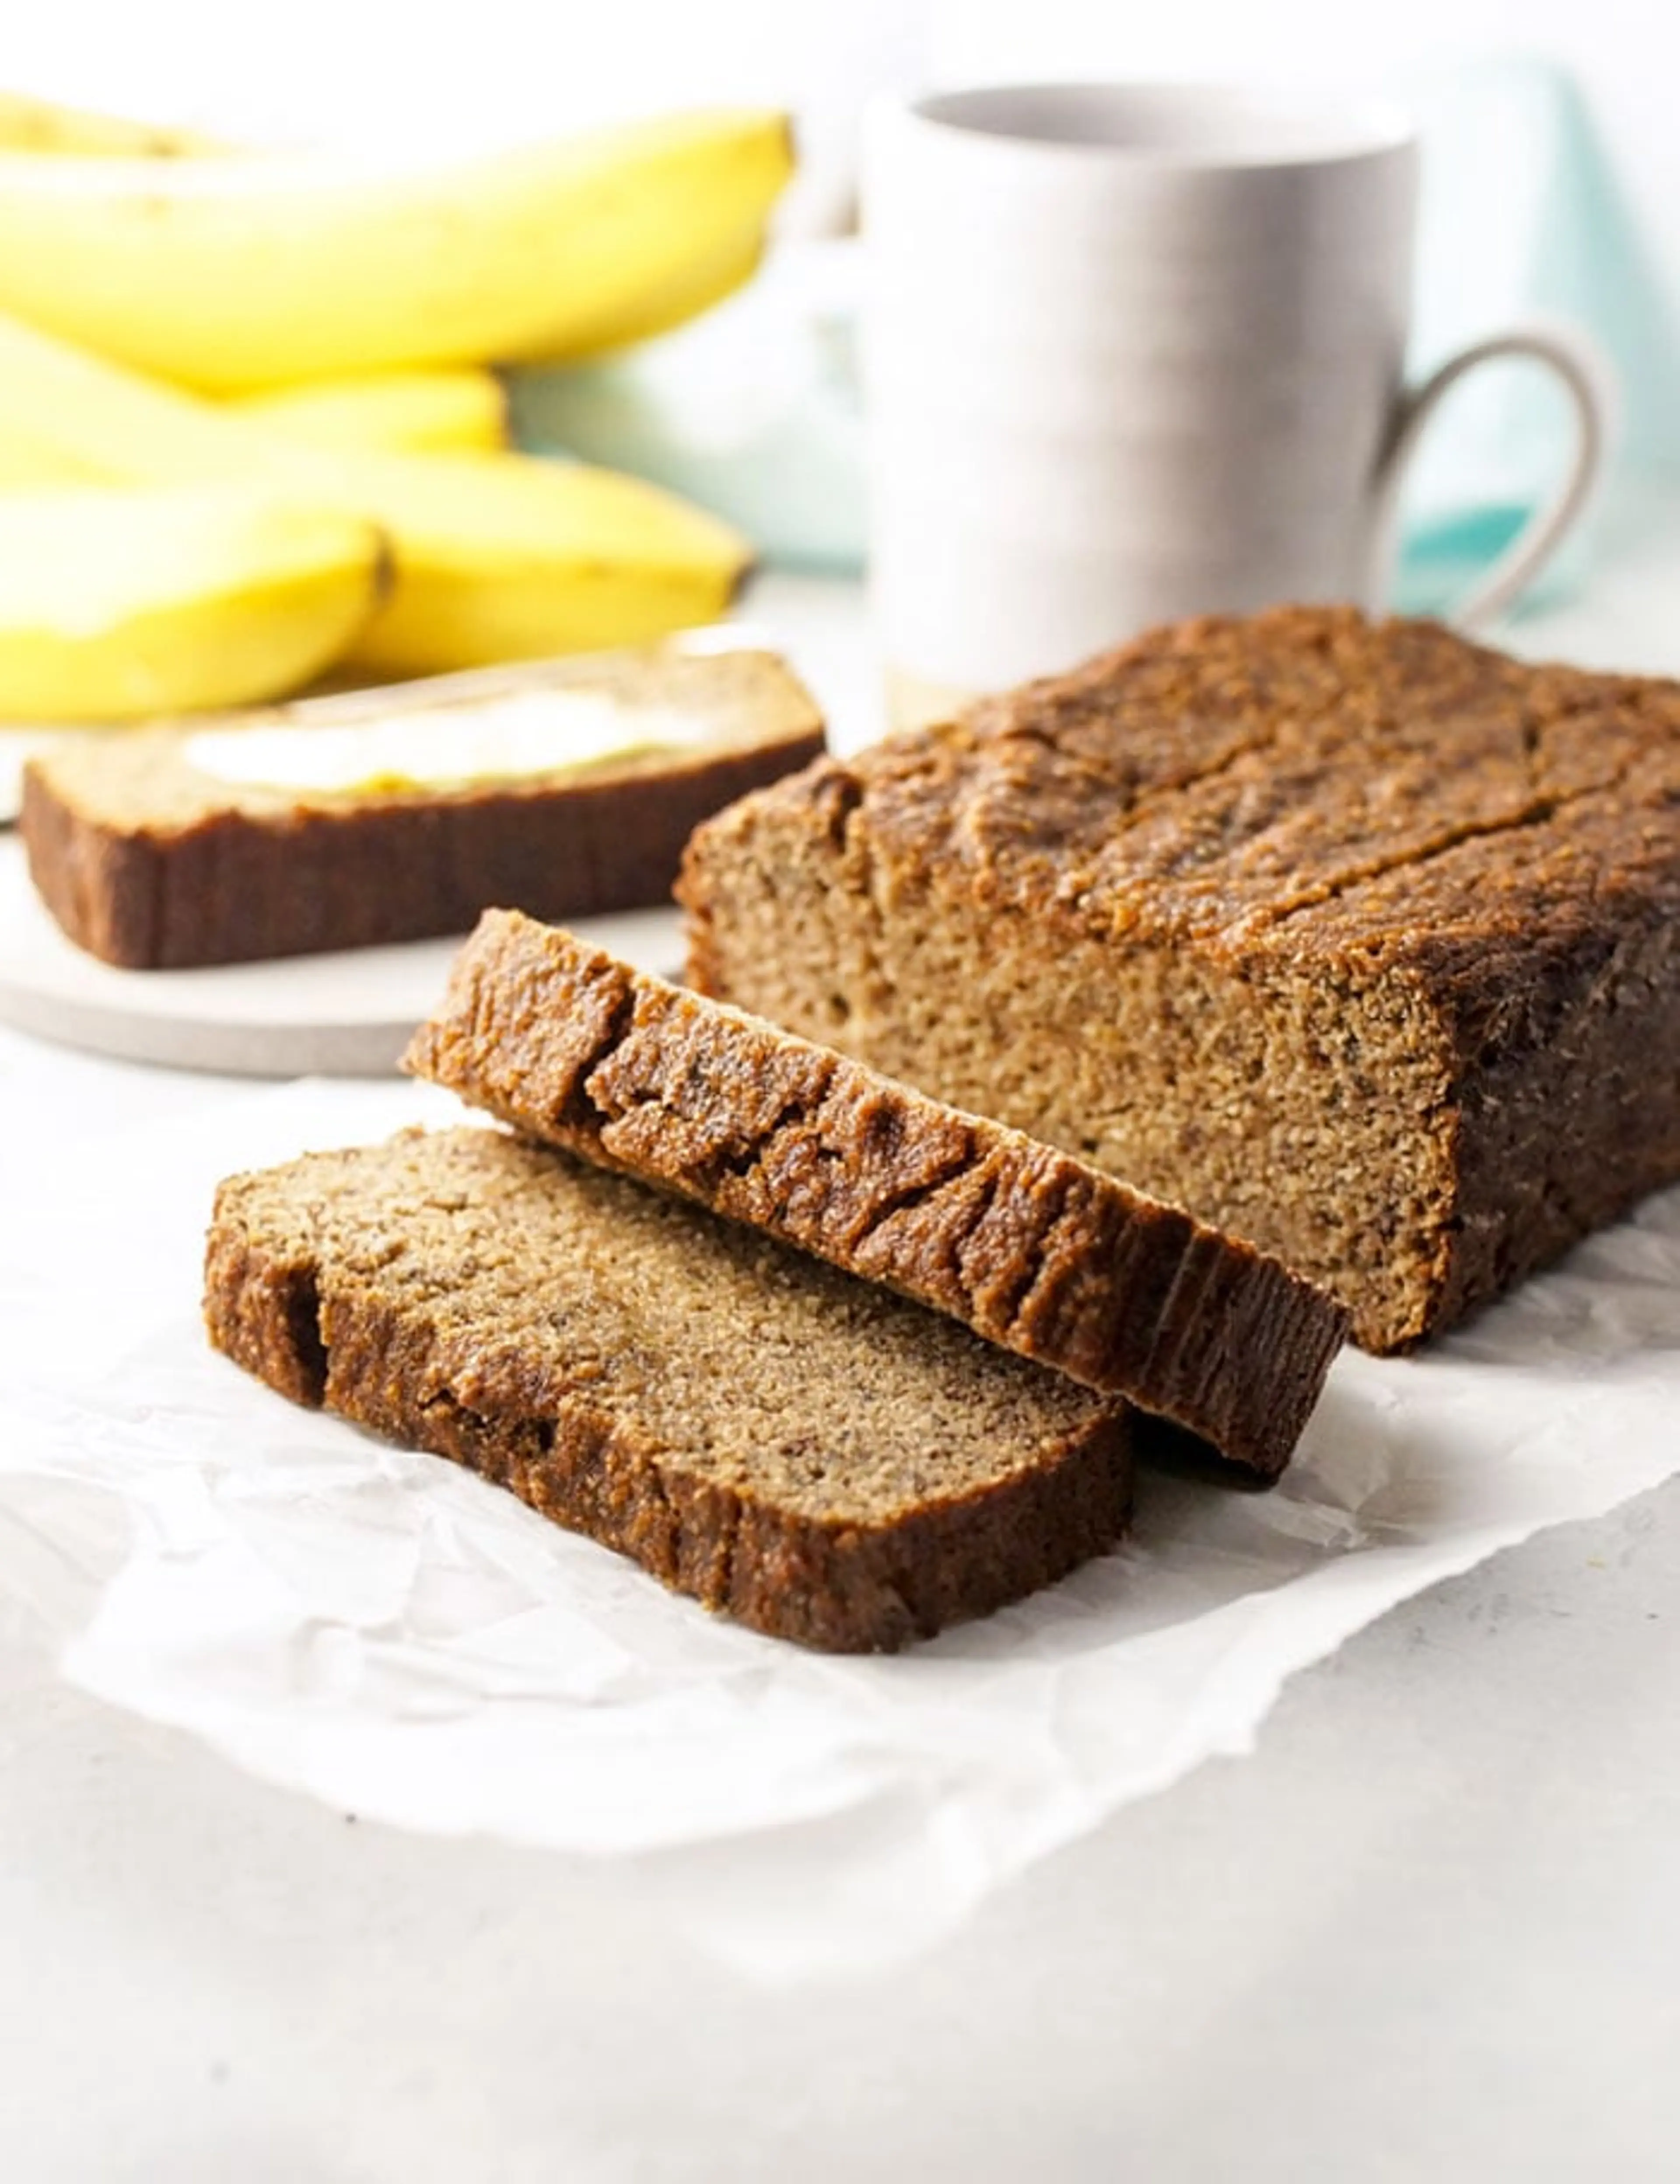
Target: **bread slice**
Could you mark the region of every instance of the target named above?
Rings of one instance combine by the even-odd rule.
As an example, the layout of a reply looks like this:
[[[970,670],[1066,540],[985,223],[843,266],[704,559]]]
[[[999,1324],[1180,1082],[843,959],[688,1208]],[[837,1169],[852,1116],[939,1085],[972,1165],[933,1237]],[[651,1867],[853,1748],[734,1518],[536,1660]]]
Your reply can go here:
[[[765,651],[695,650],[678,643],[646,650],[495,670],[221,720],[70,738],[28,762],[20,818],[33,882],[72,940],[108,962],[138,969],[231,962],[465,933],[487,904],[514,903],[545,916],[583,916],[666,900],[689,830],[722,804],[821,752],[823,724],[809,695],[782,661]],[[569,766],[533,746],[583,729],[596,755]]]
[[[637,972],[572,936],[510,911],[489,911],[457,961],[444,1002],[413,1039],[404,1063],[532,1136],[665,1186],[949,1314],[993,1342],[1168,1418],[1269,1479],[1287,1463],[1344,1332],[1342,1307],[1279,1264],[1023,1134],[947,1106],[835,1052]]]
[[[1392,1351],[1444,1328],[1680,1172],[1680,685],[1516,662],[1425,622],[1371,622],[1348,609],[1292,609],[1162,629],[1084,668],[752,796],[698,831],[684,871],[691,983],[1088,1159],[1273,1253],[1340,1295],[1368,1348]]]
[[[209,1239],[204,1310],[212,1341],[283,1394],[468,1465],[556,1520],[631,1557],[666,1584],[767,1634],[834,1651],[889,1649],[1017,1598],[1113,1546],[1126,1529],[1131,1494],[1128,1420],[1123,1408],[987,1345],[948,1321],[676,1199],[488,1128],[466,1128],[305,1158],[221,1185]]]

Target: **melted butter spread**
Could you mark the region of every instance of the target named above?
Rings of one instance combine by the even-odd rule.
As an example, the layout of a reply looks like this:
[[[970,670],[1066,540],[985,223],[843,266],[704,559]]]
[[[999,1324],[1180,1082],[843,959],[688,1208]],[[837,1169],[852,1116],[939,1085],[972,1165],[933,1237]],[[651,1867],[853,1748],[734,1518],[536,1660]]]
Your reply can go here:
[[[690,749],[715,738],[715,724],[704,716],[656,705],[627,705],[596,691],[526,691],[458,708],[393,715],[375,722],[342,727],[283,726],[203,731],[188,738],[184,756],[197,771],[231,784],[271,788],[389,794],[470,787],[528,777],[581,773],[631,756]]]

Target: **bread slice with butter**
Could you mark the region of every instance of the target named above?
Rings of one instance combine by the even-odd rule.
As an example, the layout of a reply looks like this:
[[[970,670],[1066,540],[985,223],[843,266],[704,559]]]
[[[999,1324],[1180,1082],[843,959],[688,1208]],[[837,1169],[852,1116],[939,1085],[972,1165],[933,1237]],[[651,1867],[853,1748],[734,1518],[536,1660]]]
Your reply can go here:
[[[811,697],[778,656],[763,650],[720,649],[715,638],[592,657],[511,666],[192,723],[68,738],[25,768],[20,822],[34,885],[68,937],[100,959],[128,968],[173,968],[249,961],[465,933],[487,905],[517,906],[545,919],[576,917],[664,901],[691,828],[726,803],[821,754],[824,726]]]

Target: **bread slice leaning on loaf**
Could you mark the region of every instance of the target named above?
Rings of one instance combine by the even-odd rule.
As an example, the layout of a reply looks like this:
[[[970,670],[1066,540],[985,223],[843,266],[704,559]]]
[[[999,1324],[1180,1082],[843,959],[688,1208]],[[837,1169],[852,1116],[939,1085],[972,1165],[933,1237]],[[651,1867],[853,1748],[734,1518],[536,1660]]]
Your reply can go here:
[[[413,1039],[404,1064],[535,1137],[654,1182],[953,1316],[991,1341],[1169,1418],[1266,1478],[1288,1462],[1343,1336],[1346,1315],[1332,1299],[1261,1254],[1013,1129],[953,1109],[822,1046],[645,975],[570,935],[510,911],[488,911],[457,961],[443,1003]]]
[[[282,1394],[467,1465],[558,1522],[625,1553],[668,1585],[767,1634],[834,1651],[887,1650],[1019,1598],[1112,1547],[1125,1533],[1130,1503],[1129,1420],[1124,1407],[987,1345],[948,1320],[685,1202],[491,1128],[470,1128],[307,1157],[221,1185],[209,1238],[204,1309],[212,1342]]]
[[[1393,1351],[1444,1328],[1680,1172],[1680,685],[1516,662],[1425,622],[1378,621],[1327,607],[1197,621],[1158,631],[1083,668],[753,794],[698,831],[678,889],[688,911],[688,980],[969,1110],[995,1115],[1249,1240],[1338,1295],[1368,1348]]]
[[[20,825],[36,891],[71,940],[106,961],[135,969],[237,962],[465,933],[487,905],[515,903],[546,916],[577,916],[665,902],[689,832],[707,814],[822,751],[823,723],[809,696],[776,655],[754,650],[700,652],[674,644],[638,651],[514,666],[197,723],[73,737],[32,760],[25,769]],[[606,721],[608,746],[578,763],[565,754],[581,710],[592,734]],[[403,773],[437,751],[440,731],[460,776]],[[347,750],[376,728],[361,775],[339,780]]]

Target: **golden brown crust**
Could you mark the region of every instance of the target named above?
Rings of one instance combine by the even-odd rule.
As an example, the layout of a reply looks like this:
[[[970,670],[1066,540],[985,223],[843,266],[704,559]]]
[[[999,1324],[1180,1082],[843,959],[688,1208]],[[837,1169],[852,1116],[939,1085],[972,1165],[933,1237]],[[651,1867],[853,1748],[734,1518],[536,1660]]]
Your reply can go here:
[[[661,1184],[953,1316],[991,1341],[1176,1420],[1236,1462],[1274,1478],[1288,1461],[1343,1335],[1346,1316],[1331,1299],[1250,1249],[1020,1133],[954,1110],[824,1048],[634,971],[574,937],[509,911],[488,912],[457,961],[445,1001],[412,1042],[406,1063],[531,1135]]]
[[[1370,622],[1349,610],[1293,609],[1166,628],[1067,676],[987,703],[962,722],[810,769],[700,828],[681,879],[693,983],[1086,1155],[1260,1245],[1338,1292],[1367,1347],[1399,1348],[1438,1330],[1680,1171],[1680,685],[1517,663],[1426,623]]]
[[[1155,632],[1070,674],[980,705],[962,722],[882,746],[831,777],[828,799],[848,777],[874,852],[901,872],[958,872],[976,897],[1109,936],[1186,940],[1246,955],[1272,944],[1330,957],[1353,949],[1410,961],[1429,950],[1437,975],[1472,972],[1480,945],[1522,932],[1537,908],[1560,929],[1592,913],[1594,886],[1608,867],[1594,833],[1608,820],[1622,851],[1649,866],[1655,849],[1672,894],[1675,799],[1680,796],[1680,685],[1516,661],[1427,622],[1371,622],[1351,610],[1288,608],[1245,619],[1208,618]]]
[[[1130,1509],[1130,1435],[1125,1410],[993,1351],[934,1316],[670,1199],[487,1130],[463,1130],[299,1161],[281,1170],[231,1179],[219,1191],[207,1249],[205,1312],[212,1342],[282,1393],[470,1466],[559,1523],[631,1557],[663,1582],[767,1634],[834,1651],[886,1650],[1016,1599],[1117,1543]]]

